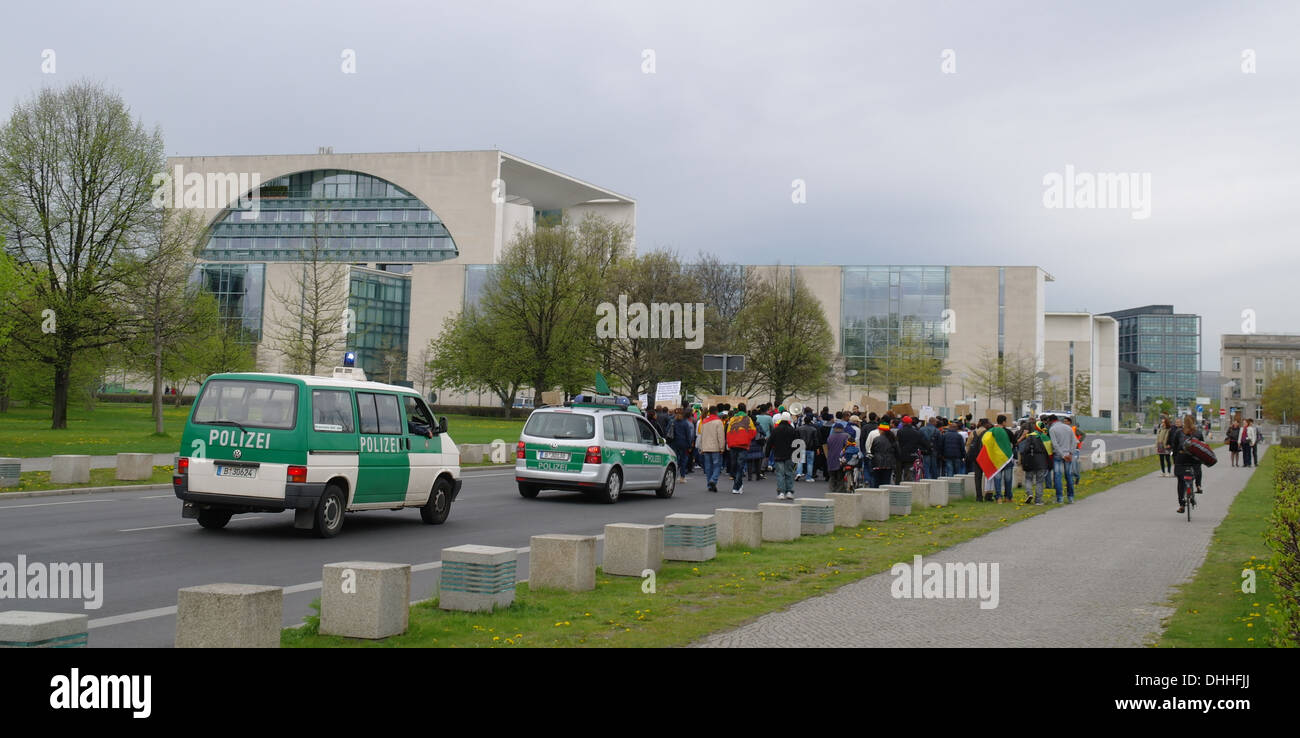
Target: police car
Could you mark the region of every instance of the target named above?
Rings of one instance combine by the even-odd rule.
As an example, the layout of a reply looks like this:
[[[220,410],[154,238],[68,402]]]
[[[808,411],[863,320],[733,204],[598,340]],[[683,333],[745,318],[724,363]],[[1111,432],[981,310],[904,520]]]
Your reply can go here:
[[[615,503],[626,490],[654,490],[659,498],[670,498],[673,494],[677,476],[676,456],[656,429],[621,397],[584,395],[563,406],[538,408],[531,413],[520,436],[516,451],[516,478],[520,496],[534,499],[543,489],[581,491],[604,503]]]
[[[222,529],[236,513],[295,511],[295,528],[312,530],[318,537],[332,537],[341,530],[345,511],[418,508],[425,524],[443,524],[461,488],[458,448],[447,431],[446,417],[436,421],[419,394],[409,388],[367,381],[359,370],[336,369],[334,377],[257,373],[214,374],[204,382],[186,423],[173,481],[175,495],[183,502],[182,517],[195,518],[203,528]]]

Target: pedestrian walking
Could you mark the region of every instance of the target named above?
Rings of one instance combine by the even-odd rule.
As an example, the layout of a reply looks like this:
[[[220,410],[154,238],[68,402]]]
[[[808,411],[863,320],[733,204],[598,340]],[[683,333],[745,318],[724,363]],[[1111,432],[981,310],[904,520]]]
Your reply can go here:
[[[706,479],[707,489],[711,492],[717,492],[717,484],[723,464],[722,457],[727,449],[724,423],[718,415],[716,406],[711,406],[706,416],[702,419],[697,440],[697,446],[699,450]]]
[[[1044,479],[1047,470],[1053,461],[1042,439],[1042,435],[1025,423],[1022,427],[1017,446],[1017,462],[1023,470],[1026,496],[1024,504],[1043,505]]]
[[[1234,420],[1230,425],[1226,432],[1226,436],[1232,467],[1236,467],[1240,465],[1240,441],[1241,433],[1239,424]]]
[[[770,453],[773,460],[773,468],[776,478],[778,499],[794,500],[794,463],[792,459],[794,441],[798,438],[788,413],[780,413],[775,420],[775,425],[767,441],[765,450]]]
[[[747,415],[744,403],[739,403],[735,412],[728,421],[726,431],[726,439],[733,470],[733,494],[742,494],[745,477],[745,455],[757,433],[753,420]]]
[[[1173,473],[1172,450],[1169,445],[1169,437],[1173,429],[1172,424],[1167,416],[1162,418],[1156,434],[1156,452],[1160,460],[1161,477],[1166,477]]]
[[[841,464],[842,453],[849,435],[843,422],[834,423],[827,438],[827,442],[824,448],[826,458],[828,478],[831,492],[845,492],[845,486]]]

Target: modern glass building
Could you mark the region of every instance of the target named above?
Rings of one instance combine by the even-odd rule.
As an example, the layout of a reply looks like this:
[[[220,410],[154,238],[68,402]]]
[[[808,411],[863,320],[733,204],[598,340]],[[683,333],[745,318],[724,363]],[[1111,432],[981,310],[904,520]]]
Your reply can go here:
[[[261,341],[265,282],[265,264],[201,264],[192,278],[198,280],[204,290],[213,295],[217,299],[219,314],[227,327],[237,327],[240,341],[255,344]]]
[[[1175,313],[1172,305],[1149,305],[1142,307],[1105,313],[1119,322],[1119,360],[1149,370],[1130,372],[1137,376],[1130,382],[1121,381],[1121,403],[1139,410],[1143,409],[1154,400],[1166,399],[1173,403],[1176,410],[1193,408],[1198,394],[1201,364],[1200,315]]]
[[[904,341],[914,341],[924,356],[942,360],[948,356],[947,335],[944,330],[944,312],[949,306],[949,268],[942,266],[846,266],[842,268],[840,349],[844,356],[846,371],[857,370],[860,384],[867,384]]]
[[[406,380],[411,283],[408,276],[363,268],[355,267],[350,272],[349,306],[356,318],[355,330],[349,334],[348,349],[356,352],[356,362],[370,378],[388,382]]]

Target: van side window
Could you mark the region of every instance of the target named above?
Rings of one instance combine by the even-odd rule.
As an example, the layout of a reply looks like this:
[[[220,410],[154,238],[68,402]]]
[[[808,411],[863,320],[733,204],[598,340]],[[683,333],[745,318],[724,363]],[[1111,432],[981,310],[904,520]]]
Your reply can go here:
[[[605,441],[613,442],[617,442],[621,441],[620,434],[617,421],[617,417],[612,415],[604,417],[602,422]]]
[[[374,395],[378,412],[379,432],[385,434],[401,434],[405,432],[402,416],[397,397],[384,394]]]
[[[647,421],[637,418],[633,418],[638,428],[640,436],[640,441],[645,444],[652,445],[657,445],[657,432],[651,427]]]
[[[629,413],[615,416],[620,429],[620,441],[626,443],[640,443],[639,432],[636,419]]]
[[[360,419],[361,433],[366,434],[372,434],[379,433],[379,426],[378,415],[375,403],[375,394],[357,392],[356,395]]]
[[[314,430],[325,432],[341,432],[352,433],[355,427],[354,422],[354,415],[349,392],[338,390],[312,390],[313,426]]]

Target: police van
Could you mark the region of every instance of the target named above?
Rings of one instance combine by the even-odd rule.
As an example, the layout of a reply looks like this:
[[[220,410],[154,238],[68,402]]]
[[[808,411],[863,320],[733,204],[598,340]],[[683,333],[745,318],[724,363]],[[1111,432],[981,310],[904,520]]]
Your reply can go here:
[[[420,395],[409,388],[343,377],[334,377],[257,373],[216,374],[205,381],[187,419],[173,481],[175,495],[184,502],[182,515],[209,529],[222,529],[236,513],[294,511],[295,528],[312,530],[318,537],[332,537],[341,531],[344,511],[419,508],[424,523],[443,524],[461,488],[459,452],[447,430],[446,417],[436,421]]]
[[[520,496],[532,499],[545,489],[581,491],[604,503],[615,503],[624,490],[654,490],[660,498],[670,498],[674,492],[677,475],[676,456],[656,429],[640,413],[628,408],[626,398],[582,395],[565,406],[539,408],[531,413],[522,431],[516,450],[516,479]]]

